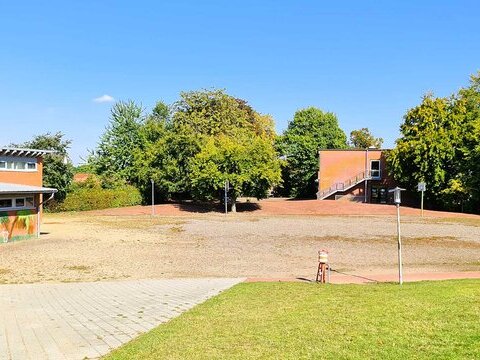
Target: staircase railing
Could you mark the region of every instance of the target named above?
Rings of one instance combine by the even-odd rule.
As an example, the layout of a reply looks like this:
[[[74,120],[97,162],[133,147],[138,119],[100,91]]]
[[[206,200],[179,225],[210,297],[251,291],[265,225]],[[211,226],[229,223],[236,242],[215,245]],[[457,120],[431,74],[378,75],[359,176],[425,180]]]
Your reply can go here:
[[[365,180],[371,179],[370,171],[363,171],[359,173],[343,182],[336,183],[327,189],[317,192],[317,198],[321,200],[326,198],[330,196],[339,191],[345,191],[358,184]]]

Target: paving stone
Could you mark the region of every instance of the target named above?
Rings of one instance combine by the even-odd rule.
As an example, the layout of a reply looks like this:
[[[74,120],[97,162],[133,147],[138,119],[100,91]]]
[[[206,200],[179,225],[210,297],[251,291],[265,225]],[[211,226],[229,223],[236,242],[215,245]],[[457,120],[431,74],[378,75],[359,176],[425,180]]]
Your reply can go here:
[[[0,360],[28,359],[43,360],[72,359],[95,359],[137,336],[174,317],[226,289],[245,279],[212,278],[210,279],[174,279],[58,284],[36,284],[0,285]]]

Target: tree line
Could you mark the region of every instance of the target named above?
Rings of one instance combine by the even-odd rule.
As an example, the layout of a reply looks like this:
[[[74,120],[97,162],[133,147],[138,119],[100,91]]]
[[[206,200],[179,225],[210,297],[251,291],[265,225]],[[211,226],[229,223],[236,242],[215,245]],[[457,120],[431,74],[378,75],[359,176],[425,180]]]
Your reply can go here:
[[[59,202],[63,201],[76,187],[71,185],[72,171],[84,171],[94,174],[95,179],[88,182],[86,186],[114,189],[130,186],[136,188],[146,204],[150,202],[152,179],[157,199],[168,200],[192,199],[202,201],[221,200],[225,181],[230,183],[229,194],[234,211],[236,199],[240,196],[263,198],[272,193],[282,196],[300,198],[314,198],[317,190],[318,149],[336,149],[382,147],[383,139],[377,138],[365,127],[351,131],[349,140],[340,126],[336,114],[312,107],[297,110],[283,134],[276,134],[273,117],[257,112],[247,101],[231,96],[223,90],[200,90],[180,93],[179,100],[169,105],[160,100],[149,113],[134,101],[120,101],[113,105],[109,123],[85,164],[75,169],[67,162],[62,161],[70,144],[61,133],[40,135],[22,146],[59,150],[57,154],[47,156],[45,160],[45,184],[59,189]],[[480,75],[474,75],[469,85],[450,97],[438,98],[430,94],[425,96],[419,105],[407,111],[401,126],[401,136],[396,142],[396,147],[387,153],[387,167],[390,174],[401,186],[413,191],[417,183],[423,181],[427,183],[427,202],[433,208],[479,212],[480,124]],[[129,202],[138,197],[130,195]]]

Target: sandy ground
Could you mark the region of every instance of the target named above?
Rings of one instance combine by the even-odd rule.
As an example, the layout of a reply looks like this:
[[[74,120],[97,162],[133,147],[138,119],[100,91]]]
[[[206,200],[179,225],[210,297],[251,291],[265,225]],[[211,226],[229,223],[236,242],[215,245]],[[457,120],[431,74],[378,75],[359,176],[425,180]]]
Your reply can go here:
[[[194,277],[264,277],[273,278],[304,277],[313,278],[316,269],[318,249],[329,250],[332,268],[342,271],[365,275],[376,273],[393,274],[397,267],[396,219],[390,212],[392,207],[384,207],[375,215],[330,215],[312,214],[306,211],[305,215],[279,215],[260,210],[243,212],[226,216],[215,212],[201,213],[182,210],[182,216],[127,215],[135,208],[147,212],[151,209],[141,207],[73,214],[49,214],[45,216],[41,238],[0,245],[0,283],[79,281],[95,281],[116,279]],[[404,244],[404,264],[406,273],[458,271],[480,271],[480,217],[449,215],[430,213],[423,219],[406,211],[401,221]],[[156,213],[167,213],[167,206],[159,206]]]

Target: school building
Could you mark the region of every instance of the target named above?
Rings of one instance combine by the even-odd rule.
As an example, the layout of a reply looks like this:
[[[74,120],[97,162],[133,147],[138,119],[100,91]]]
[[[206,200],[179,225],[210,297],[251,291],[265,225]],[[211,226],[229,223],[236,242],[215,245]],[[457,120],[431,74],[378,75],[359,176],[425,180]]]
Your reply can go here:
[[[395,183],[388,175],[386,169],[385,150],[372,148],[370,149],[349,149],[319,150],[319,157],[318,188],[317,198],[321,200],[346,200],[371,203],[391,203],[392,200],[388,190],[395,187]]]
[[[43,203],[53,197],[57,190],[52,188],[48,188],[42,187],[43,169],[43,156],[54,151],[4,147],[0,147],[0,242],[5,242],[14,241],[36,236],[39,236],[40,228],[40,222]]]

